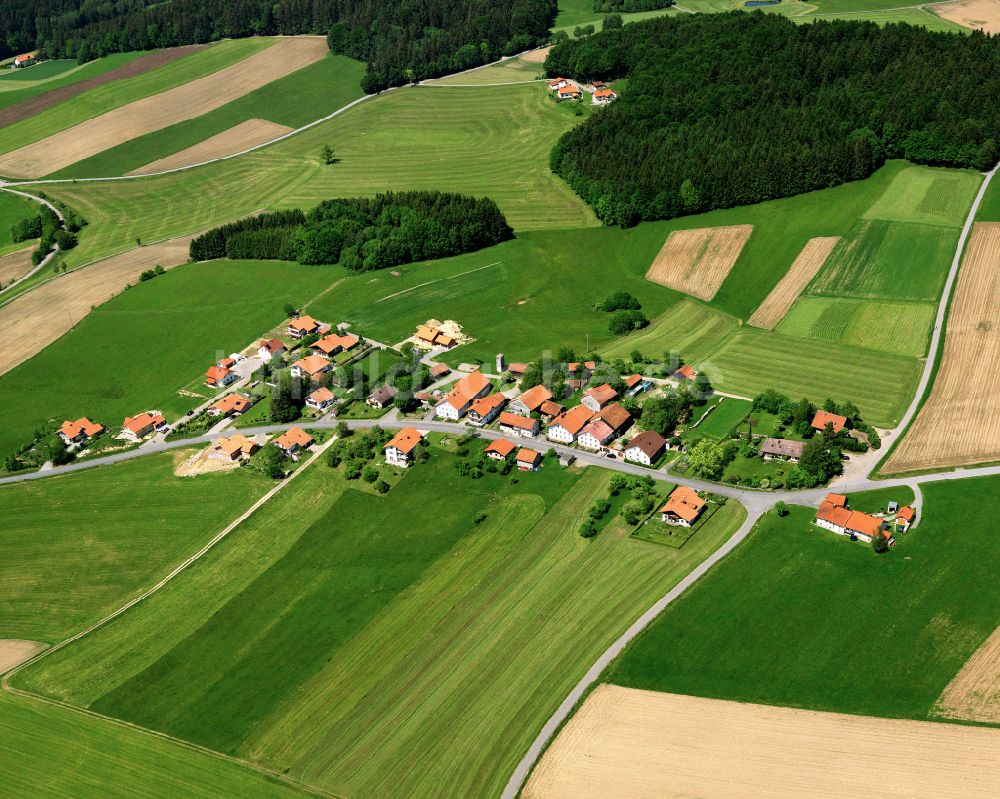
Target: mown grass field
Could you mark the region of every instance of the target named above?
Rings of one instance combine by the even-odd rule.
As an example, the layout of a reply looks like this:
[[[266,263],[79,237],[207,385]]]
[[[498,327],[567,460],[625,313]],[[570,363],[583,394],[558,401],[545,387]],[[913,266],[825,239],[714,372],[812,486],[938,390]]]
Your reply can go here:
[[[259,38],[246,38],[219,42],[210,47],[143,74],[99,86],[33,116],[10,125],[0,130],[0,153],[5,153],[39,140],[91,118],[139,99],[171,89],[229,66],[273,44],[277,39]]]
[[[488,66],[432,80],[431,85],[482,85],[531,81],[544,77],[544,51],[536,51],[524,55],[516,56]]]
[[[151,281],[140,283],[90,312],[75,328],[37,355],[0,378],[0,401],[5,409],[4,424],[0,425],[0,454],[6,454],[32,438],[37,427],[84,415],[104,424],[120,425],[124,416],[154,407],[176,416],[200,403],[195,398],[177,396],[176,391],[197,377],[218,358],[245,347],[284,318],[283,305],[287,299],[299,305],[326,287],[331,268],[308,268],[281,262],[215,262],[179,267]]]
[[[26,85],[20,80],[0,81],[0,109],[31,98],[50,90],[103,74],[148,53],[139,51],[130,53],[115,53],[87,63],[61,77],[46,79],[45,81]]]
[[[294,129],[328,114],[361,96],[360,81],[364,73],[364,65],[352,59],[330,54],[326,58],[243,96],[207,114],[128,141],[56,172],[49,177],[92,177],[121,175],[191,146],[249,119],[265,119]]]
[[[1000,482],[995,477],[923,485],[923,520],[885,556],[875,556],[869,547],[811,525],[814,509],[794,507],[785,519],[769,513],[751,537],[653,623],[604,674],[607,681],[629,686],[711,697],[876,716],[927,718],[943,688],[1000,622],[1000,589],[988,553],[993,549],[996,526],[985,509],[1000,499]],[[864,506],[870,499],[851,496],[852,505]],[[882,492],[870,501],[880,506],[888,497]]]
[[[77,67],[79,63],[74,59],[51,59],[27,68],[13,69],[5,69],[0,76],[0,84],[32,82],[50,79]]]
[[[734,334],[740,325],[739,320],[695,301],[686,299],[677,303],[664,313],[652,319],[649,327],[615,340],[600,348],[601,355],[607,360],[626,359],[635,350],[650,358],[666,360],[666,353],[677,353],[682,360],[698,363],[710,357],[720,344]]]
[[[476,482],[454,477],[451,455],[435,447],[430,461],[413,469],[385,498],[346,487],[337,472],[316,465],[219,546],[197,567],[113,624],[18,675],[18,683],[250,757],[309,784],[347,795],[467,796],[496,794],[538,728],[589,664],[628,623],[732,532],[744,513],[737,504],[678,551],[634,541],[615,521],[591,542],[576,533],[591,499],[606,493],[609,474],[601,470],[565,471],[549,460],[540,473],[508,478],[488,474]],[[488,517],[477,526],[471,518],[482,509]]]
[[[805,297],[800,299],[777,328],[779,333],[834,342],[916,357],[923,357],[926,353],[936,308],[934,304],[926,302],[871,301],[824,297]]]
[[[12,235],[12,226],[24,219],[36,216],[39,212],[41,206],[31,201],[5,191],[0,191],[0,254],[26,246],[31,242],[14,243]]]
[[[0,486],[0,504],[5,522],[0,533],[0,544],[5,556],[0,562],[0,637],[51,642],[61,640],[124,603],[196,549],[252,503],[270,485],[261,474],[247,470],[204,475],[194,479],[173,477],[174,454],[165,454],[45,480]]]
[[[788,17],[799,24],[807,24],[816,19],[839,19],[875,22],[879,24],[898,23],[904,22],[913,25],[921,25],[931,30],[950,31],[954,32],[965,30],[959,26],[941,18],[914,0],[811,0],[802,3],[785,0],[781,4],[757,9],[766,13],[777,13]],[[744,0],[680,0],[678,5],[695,12],[706,13],[722,13],[735,10],[750,11],[745,6]]]
[[[0,698],[0,734],[5,744],[0,750],[0,784],[7,799],[36,799],[40,797],[71,797],[75,799],[156,799],[167,796],[189,799],[228,799],[234,795],[248,799],[288,799],[313,795],[251,769],[156,736],[49,703],[4,693]]]
[[[982,175],[971,170],[943,170],[930,167],[909,165],[894,176],[889,186],[864,215],[865,218],[961,227],[977,190],[982,180]]]

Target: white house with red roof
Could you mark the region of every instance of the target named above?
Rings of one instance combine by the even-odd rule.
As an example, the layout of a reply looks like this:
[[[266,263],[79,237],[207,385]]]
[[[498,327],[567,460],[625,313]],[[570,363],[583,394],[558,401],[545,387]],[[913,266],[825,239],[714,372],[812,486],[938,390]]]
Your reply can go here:
[[[98,423],[90,421],[87,417],[82,417],[76,421],[68,420],[64,421],[57,432],[57,433],[66,445],[69,445],[81,443],[97,435],[103,431],[104,427]]]
[[[264,362],[270,362],[274,357],[282,355],[287,351],[285,345],[280,339],[274,338],[258,340],[257,347],[257,356]]]
[[[455,421],[459,420],[468,412],[475,401],[487,395],[492,387],[491,382],[478,370],[467,375],[456,382],[450,391],[435,407],[435,413],[439,418]]]
[[[420,432],[414,428],[403,428],[388,442],[384,446],[385,462],[390,465],[402,467],[408,467],[412,461],[414,452],[422,439]]]

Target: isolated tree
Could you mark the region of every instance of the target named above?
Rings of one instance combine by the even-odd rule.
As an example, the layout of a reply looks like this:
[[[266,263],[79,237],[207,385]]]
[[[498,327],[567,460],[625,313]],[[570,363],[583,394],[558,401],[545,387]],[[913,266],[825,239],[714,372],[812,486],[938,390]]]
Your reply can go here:
[[[872,537],[871,544],[873,551],[877,554],[883,554],[889,550],[889,544],[888,540],[885,536],[883,531],[880,528]]]
[[[321,157],[325,165],[331,165],[337,163],[338,160],[333,149],[329,144],[325,144],[322,148],[321,153]]]
[[[787,516],[789,512],[785,502],[779,499],[775,504],[774,509],[776,513],[779,517],[783,517]]]

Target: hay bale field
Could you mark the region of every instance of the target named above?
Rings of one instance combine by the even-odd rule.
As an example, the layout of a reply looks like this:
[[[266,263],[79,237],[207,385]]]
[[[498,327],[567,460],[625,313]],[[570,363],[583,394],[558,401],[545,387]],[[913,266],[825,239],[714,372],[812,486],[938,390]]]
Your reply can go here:
[[[265,143],[291,131],[290,127],[261,119],[250,119],[198,143],[165,157],[154,161],[127,173],[131,175],[144,175],[197,164],[242,151],[254,146]]]
[[[935,709],[938,714],[944,717],[996,724],[1000,724],[1000,628],[998,628],[974,654],[944,690]]]
[[[774,329],[791,308],[797,298],[823,265],[840,238],[839,236],[811,238],[807,243],[786,274],[765,299],[749,319],[749,324],[766,329]]]
[[[1000,223],[977,223],[969,240],[963,264],[959,273],[947,325],[942,361],[930,395],[913,424],[887,462],[884,471],[891,473],[988,462],[1000,459]]]
[[[0,326],[5,332],[6,346],[0,354],[0,376],[27,360],[64,334],[90,311],[91,306],[99,305],[125,288],[126,284],[137,282],[141,272],[159,265],[167,269],[186,262],[188,258],[188,246],[192,236],[186,236],[134,249],[105,259],[79,271],[57,278],[22,295],[0,309]]]
[[[881,719],[732,702],[602,685],[592,694],[548,750],[522,793],[524,799],[595,799],[612,796],[622,799],[683,798],[718,799],[782,799],[793,796],[803,799],[853,799],[864,796],[885,799],[972,799],[994,797],[1000,780],[1000,731],[908,720]]]
[[[661,285],[678,290],[706,301],[713,298],[733,267],[753,230],[753,226],[744,224],[719,227],[675,231],[670,234],[646,274],[646,278]]]
[[[48,174],[128,140],[207,113],[258,88],[323,58],[328,51],[323,37],[302,36],[287,38],[235,64],[172,89],[133,102],[8,153],[0,157],[0,173],[17,177],[37,177]]]
[[[978,29],[993,34],[1000,33],[1000,5],[994,0],[957,0],[957,2],[940,3],[929,7],[933,12],[945,19],[967,28]]]

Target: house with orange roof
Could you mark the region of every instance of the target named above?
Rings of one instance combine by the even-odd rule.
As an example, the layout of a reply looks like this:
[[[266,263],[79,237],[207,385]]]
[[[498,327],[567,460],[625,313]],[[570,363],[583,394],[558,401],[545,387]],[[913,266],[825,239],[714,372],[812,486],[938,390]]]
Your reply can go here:
[[[260,444],[242,434],[235,434],[229,437],[221,437],[214,442],[213,451],[216,457],[231,461],[248,458],[260,450]]]
[[[829,493],[820,505],[815,516],[815,524],[840,535],[869,542],[877,535],[883,535],[892,546],[895,542],[883,519],[858,511],[850,510],[847,506],[847,497],[839,494]]]
[[[315,442],[313,437],[300,428],[295,427],[290,429],[275,439],[271,443],[276,446],[287,456],[294,460],[298,460],[299,455]]]
[[[488,458],[499,461],[505,460],[518,447],[512,442],[502,438],[491,441],[485,449],[484,453]]]
[[[318,381],[323,374],[332,370],[333,366],[328,360],[320,355],[312,354],[295,362],[291,367],[291,373],[294,377],[301,378],[307,377],[313,381]]]
[[[347,334],[339,334],[331,333],[316,341],[311,348],[315,354],[331,357],[345,351],[349,351],[355,347],[361,342],[359,337]]]
[[[827,425],[832,425],[833,433],[840,433],[848,424],[848,420],[846,417],[823,410],[818,410],[813,419],[811,425],[814,429],[821,431],[825,430]]]
[[[618,397],[617,391],[607,382],[602,385],[593,387],[585,391],[581,399],[581,403],[586,406],[595,413],[599,412],[603,407]]]
[[[636,396],[640,393],[647,391],[653,386],[651,381],[639,374],[634,374],[623,379],[627,390],[628,396],[632,397]]]
[[[303,315],[290,321],[287,328],[287,335],[297,340],[309,335],[318,335],[323,336],[331,330],[330,325],[319,321],[308,315]]]
[[[577,86],[570,84],[557,88],[556,93],[557,97],[560,101],[569,99],[570,100],[578,100],[582,95],[581,91]]]
[[[592,104],[597,105],[606,105],[617,99],[617,95],[611,88],[596,88],[592,96]]]
[[[593,411],[585,405],[577,405],[556,417],[547,427],[546,436],[551,440],[571,445],[584,427],[594,415]]]
[[[675,379],[692,381],[696,379],[698,372],[690,364],[682,364],[674,373]]]
[[[384,446],[385,462],[390,465],[404,467],[409,466],[413,458],[413,453],[422,440],[420,432],[414,428],[404,428],[397,432],[395,436],[388,442]]]
[[[205,374],[205,384],[210,387],[217,388],[222,388],[239,379],[238,375],[227,367],[216,364],[209,368]]]
[[[498,426],[501,431],[509,435],[520,437],[532,437],[538,434],[540,427],[540,421],[537,419],[508,412],[503,412],[499,415]]]
[[[577,439],[578,444],[582,448],[594,451],[598,450],[613,440],[615,436],[615,432],[613,428],[600,418],[595,417],[582,429]]]
[[[531,364],[520,362],[514,362],[509,365],[508,370],[511,375],[519,378],[523,375],[530,365]]]
[[[691,527],[702,513],[707,503],[697,493],[694,489],[686,486],[678,486],[670,495],[666,503],[660,510],[661,518],[664,523],[673,526]]]
[[[253,403],[249,398],[237,393],[231,393],[218,400],[207,409],[206,413],[211,416],[224,416],[228,418],[237,416],[249,410]]]
[[[155,431],[166,429],[166,420],[160,412],[152,413],[146,411],[134,417],[125,417],[122,427],[122,437],[134,441],[139,441]]]
[[[908,532],[914,521],[916,513],[915,509],[911,506],[907,505],[900,509],[896,514],[894,521],[897,531],[904,532]]]
[[[478,400],[471,405],[469,410],[468,417],[469,423],[474,426],[481,427],[487,425],[497,417],[507,403],[507,398],[501,393],[497,392],[486,396]]]
[[[90,421],[87,417],[83,417],[74,421],[68,420],[64,421],[57,432],[58,435],[67,446],[81,443],[103,432],[104,427],[98,423]]]
[[[13,68],[17,68],[26,67],[34,64],[36,61],[37,52],[30,52],[28,53],[22,54],[15,57],[13,63]]]
[[[542,419],[544,419],[548,421],[556,417],[566,410],[566,407],[560,404],[550,400],[546,400],[539,406],[538,411]]]
[[[550,91],[556,91],[570,84],[565,78],[557,77],[547,81],[548,86]]]
[[[518,451],[515,457],[517,466],[520,471],[537,471],[541,468],[542,458],[542,454],[529,448],[521,447]]]
[[[270,362],[274,357],[282,355],[286,352],[286,348],[284,344],[280,339],[274,338],[264,339],[257,342],[257,355],[263,362]]]
[[[457,381],[446,396],[435,406],[435,414],[441,418],[454,421],[461,419],[469,410],[475,401],[487,395],[491,391],[492,386],[488,379],[478,369]]]
[[[321,412],[327,410],[336,400],[336,396],[329,388],[321,387],[308,395],[305,401],[305,405],[310,408]]]
[[[513,401],[511,403],[509,408],[510,412],[516,414],[524,416],[529,416],[533,413],[539,410],[544,403],[553,399],[552,393],[546,386],[539,384],[525,391]]]

